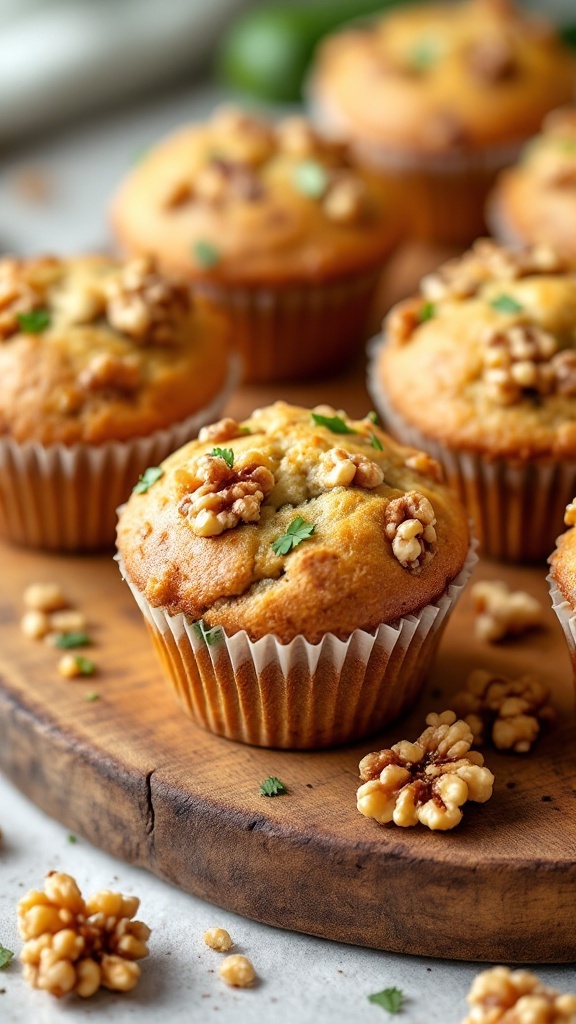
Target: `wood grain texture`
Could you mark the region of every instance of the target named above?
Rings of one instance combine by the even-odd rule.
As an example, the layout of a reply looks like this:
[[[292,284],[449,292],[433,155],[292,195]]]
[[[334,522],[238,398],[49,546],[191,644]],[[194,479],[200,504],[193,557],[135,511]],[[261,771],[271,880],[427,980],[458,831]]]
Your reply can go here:
[[[561,631],[549,606],[544,568],[524,569],[481,563],[476,578],[501,578],[538,596],[546,607],[545,628],[521,640],[492,648],[475,640],[469,598],[466,594],[448,626],[431,679],[417,708],[385,734],[342,749],[318,753],[290,753],[245,747],[204,733],[186,719],[161,676],[142,619],[110,556],[60,557],[0,546],[0,767],[40,807],[95,844],[214,903],[260,921],[332,939],[394,951],[461,959],[513,962],[564,962],[576,959],[576,754],[571,667]],[[358,815],[355,806],[358,760],[369,751],[419,734],[427,711],[444,710],[472,667],[485,667],[509,673],[536,671],[550,679],[561,725],[525,757],[487,752],[487,763],[496,775],[495,795],[486,806],[467,805],[463,822],[453,833],[433,834],[422,828],[383,827]],[[71,683],[57,674],[58,653],[43,643],[27,640],[18,629],[23,589],[29,582],[56,579],[88,616],[99,675]],[[239,417],[277,397],[309,404],[328,401],[358,417],[369,409],[361,360],[344,376],[303,386],[243,389],[232,400],[228,412]],[[276,774],[288,787],[287,795],[269,800],[259,795],[259,783]],[[99,702],[86,702],[88,692],[100,693]]]

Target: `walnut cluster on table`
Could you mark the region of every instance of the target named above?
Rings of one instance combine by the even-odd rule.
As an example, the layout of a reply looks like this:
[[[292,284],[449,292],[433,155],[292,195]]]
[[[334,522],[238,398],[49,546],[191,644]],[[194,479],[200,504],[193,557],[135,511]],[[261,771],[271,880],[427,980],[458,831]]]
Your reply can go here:
[[[482,972],[475,978],[467,999],[471,1009],[461,1024],[576,1024],[576,995],[559,993],[543,985],[535,975],[526,970],[511,970],[503,965]]]
[[[468,724],[473,734],[475,745],[481,745],[490,740],[498,750],[511,750],[517,753],[527,753],[539,735],[542,727],[553,725],[556,715],[550,704],[550,688],[535,675],[526,674],[514,679],[489,671],[479,669],[472,672],[466,682],[465,689],[456,694],[451,700],[456,713]]]

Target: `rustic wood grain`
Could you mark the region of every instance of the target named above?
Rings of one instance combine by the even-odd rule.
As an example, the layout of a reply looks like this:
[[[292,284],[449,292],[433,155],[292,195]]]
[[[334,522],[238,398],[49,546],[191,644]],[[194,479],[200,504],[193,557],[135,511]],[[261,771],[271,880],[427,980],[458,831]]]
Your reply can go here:
[[[290,753],[246,747],[203,732],[186,719],[161,676],[142,619],[110,556],[60,557],[0,545],[0,768],[40,807],[95,844],[214,903],[263,922],[333,939],[395,951],[460,959],[514,962],[555,962],[576,960],[576,751],[571,670],[561,631],[549,606],[544,567],[527,569],[481,563],[476,578],[501,578],[538,596],[546,607],[545,628],[519,641],[491,647],[474,640],[470,600],[466,594],[448,626],[426,693],[409,717],[382,735],[342,749],[318,753]],[[434,834],[422,828],[382,827],[360,816],[355,809],[358,761],[368,751],[420,733],[425,712],[445,709],[470,669],[483,666],[506,672],[536,671],[550,679],[561,725],[525,757],[487,752],[487,763],[497,776],[493,799],[484,806],[468,805],[462,825],[452,833]],[[56,580],[89,617],[97,677],[65,682],[56,671],[59,653],[41,642],[28,641],[18,630],[22,593],[28,582]],[[361,416],[369,406],[361,361],[344,376],[303,386],[242,389],[230,403],[229,411],[238,417],[278,396],[310,405],[325,400]],[[272,773],[288,786],[288,794],[272,800],[259,797],[259,783]],[[93,704],[85,698],[95,690],[101,698]]]

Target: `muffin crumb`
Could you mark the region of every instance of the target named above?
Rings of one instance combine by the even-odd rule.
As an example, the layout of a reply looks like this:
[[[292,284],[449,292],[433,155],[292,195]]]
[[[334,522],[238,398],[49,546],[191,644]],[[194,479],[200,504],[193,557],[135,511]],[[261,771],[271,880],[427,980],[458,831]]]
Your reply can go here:
[[[456,712],[469,726],[473,733],[475,745],[481,745],[490,740],[498,750],[511,750],[516,753],[528,753],[539,734],[542,725],[551,725],[555,720],[555,714],[549,703],[551,689],[536,676],[528,674],[512,679],[479,669],[472,672],[466,681],[465,689],[454,695],[452,702]]]
[[[543,626],[543,611],[541,603],[524,591],[511,591],[503,580],[479,581],[471,587],[470,593],[476,618],[474,626],[477,638],[489,642],[496,642],[510,636],[520,635],[529,630]]]
[[[219,969],[220,975],[227,985],[234,987],[245,988],[250,986],[254,983],[256,975],[254,968],[251,962],[247,957],[240,954],[233,954],[225,959],[222,963]]]
[[[472,984],[467,1000],[472,1012],[463,1020],[462,1024],[533,1024],[574,1024],[576,1017],[576,994],[558,994],[555,990],[545,987],[533,973],[523,969],[513,971],[504,966],[496,966],[477,975]]]

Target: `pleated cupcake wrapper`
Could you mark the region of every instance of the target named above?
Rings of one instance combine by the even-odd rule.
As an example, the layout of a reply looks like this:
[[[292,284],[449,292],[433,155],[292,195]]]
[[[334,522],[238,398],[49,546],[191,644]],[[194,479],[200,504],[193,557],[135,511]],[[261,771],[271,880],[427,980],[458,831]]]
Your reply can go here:
[[[426,435],[403,418],[393,406],[380,382],[378,374],[378,353],[387,340],[377,337],[368,344],[368,389],[389,431],[401,443],[426,451],[442,465],[448,485],[458,493],[474,523],[474,531],[480,542],[481,554],[487,557],[517,562],[544,561],[554,547],[556,537],[562,526],[565,509],[576,493],[576,462],[567,460],[535,459],[522,463],[502,458],[489,459],[480,454],[446,445]]]
[[[372,268],[323,283],[296,285],[275,288],[252,288],[205,282],[196,285],[196,290],[230,321],[233,342],[244,363],[244,380],[256,383],[303,379],[334,368],[352,356],[366,338],[365,327],[385,256]]]
[[[175,689],[178,699],[197,724],[221,736],[259,746],[292,749],[318,749],[359,739],[378,731],[414,704],[429,670],[440,638],[449,617],[477,561],[474,542],[461,571],[438,600],[392,624],[381,624],[374,633],[357,628],[345,642],[328,633],[315,645],[300,636],[283,645],[271,634],[253,642],[244,630],[228,637],[220,627],[207,632],[199,622],[190,622],[182,612],[171,616],[165,608],[153,608],[126,574],[119,557],[120,570],[144,616],[165,673]]]
[[[564,596],[558,586],[552,570],[547,577],[550,587],[550,593],[553,609],[557,616],[564,633],[568,647],[574,670],[576,684],[576,613]]]
[[[235,358],[231,363],[224,388],[206,407],[180,422],[147,436],[121,442],[113,441],[99,445],[77,444],[70,446],[59,444],[44,446],[35,442],[19,443],[8,437],[0,438],[0,533],[13,541],[29,546],[52,550],[71,551],[93,550],[112,545],[115,537],[116,509],[128,496],[139,477],[147,467],[157,465],[174,450],[194,437],[202,426],[218,418],[239,376],[238,362]]]

